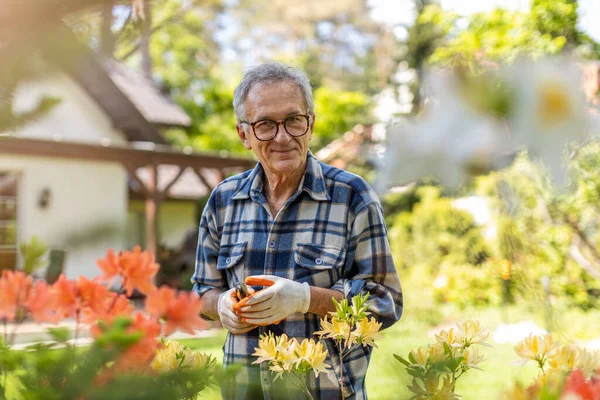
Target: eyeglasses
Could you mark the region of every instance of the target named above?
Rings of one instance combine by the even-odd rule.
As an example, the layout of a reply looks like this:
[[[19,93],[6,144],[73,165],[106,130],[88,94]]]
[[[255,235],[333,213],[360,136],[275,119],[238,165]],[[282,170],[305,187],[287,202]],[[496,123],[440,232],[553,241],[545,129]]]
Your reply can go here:
[[[240,121],[241,122],[250,125],[256,138],[261,141],[269,141],[277,136],[280,125],[283,125],[285,131],[292,137],[300,137],[306,134],[309,130],[310,116],[300,114],[298,115],[293,115],[288,117],[282,121],[276,121],[268,119],[262,119],[254,122]]]

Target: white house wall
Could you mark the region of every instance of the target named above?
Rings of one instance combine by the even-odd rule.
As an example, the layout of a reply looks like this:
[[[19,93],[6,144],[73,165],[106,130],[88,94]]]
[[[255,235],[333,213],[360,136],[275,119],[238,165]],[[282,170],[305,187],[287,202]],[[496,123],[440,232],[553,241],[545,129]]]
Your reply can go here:
[[[40,157],[7,156],[1,155],[0,160],[0,170],[18,171],[20,178],[18,192],[18,242],[28,241],[34,234],[53,248],[66,249],[66,271],[68,277],[73,278],[83,275],[89,277],[97,276],[99,272],[94,261],[104,256],[108,247],[120,251],[125,245],[124,227],[127,216],[127,175],[123,167],[116,163],[97,162]],[[38,204],[40,195],[45,188],[49,189],[51,194],[48,206],[43,208]]]
[[[160,243],[171,248],[176,248],[180,246],[187,230],[196,227],[198,222],[195,216],[195,202],[191,201],[166,201],[160,204],[159,208],[158,227]],[[145,232],[144,226],[135,226],[143,221],[145,202],[138,200],[131,200],[129,206],[129,219],[130,223],[127,228],[128,233],[127,242],[130,247],[143,241],[143,237],[139,234]]]
[[[61,102],[47,116],[36,122],[28,125],[16,133],[20,136],[42,139],[53,139],[97,144],[102,143],[125,143],[126,139],[122,133],[113,128],[112,120],[84,90],[78,83],[68,76],[60,72],[56,72],[42,78],[23,83],[19,87],[15,97],[14,107],[16,112],[33,109],[43,96],[51,96],[60,98]]]

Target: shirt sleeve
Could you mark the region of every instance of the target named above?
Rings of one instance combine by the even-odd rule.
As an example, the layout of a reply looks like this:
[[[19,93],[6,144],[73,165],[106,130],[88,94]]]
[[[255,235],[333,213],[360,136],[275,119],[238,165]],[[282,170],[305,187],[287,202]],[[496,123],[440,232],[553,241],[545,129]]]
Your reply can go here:
[[[349,299],[356,295],[369,293],[369,310],[382,324],[382,328],[387,328],[400,319],[403,309],[403,297],[400,281],[395,268],[387,236],[387,231],[381,207],[378,203],[373,202],[361,209],[357,214],[352,226],[347,256],[354,260],[351,265],[344,273],[344,277],[335,283],[331,289],[340,291]]]
[[[208,291],[214,289],[227,290],[227,283],[224,275],[217,268],[217,263],[220,246],[220,240],[217,222],[216,209],[216,192],[213,192],[204,210],[200,221],[195,271],[191,279],[194,284],[193,290],[201,296]]]

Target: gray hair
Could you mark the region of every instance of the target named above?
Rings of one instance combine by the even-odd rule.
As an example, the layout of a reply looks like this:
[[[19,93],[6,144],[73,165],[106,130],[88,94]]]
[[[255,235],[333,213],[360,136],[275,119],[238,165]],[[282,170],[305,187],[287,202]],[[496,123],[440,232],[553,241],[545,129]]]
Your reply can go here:
[[[271,61],[248,69],[234,91],[233,105],[236,118],[238,122],[246,120],[245,100],[251,89],[256,85],[265,83],[270,84],[280,82],[288,82],[296,84],[300,90],[304,99],[305,105],[309,114],[314,114],[314,102],[311,85],[308,78],[305,73],[294,67],[282,63]]]

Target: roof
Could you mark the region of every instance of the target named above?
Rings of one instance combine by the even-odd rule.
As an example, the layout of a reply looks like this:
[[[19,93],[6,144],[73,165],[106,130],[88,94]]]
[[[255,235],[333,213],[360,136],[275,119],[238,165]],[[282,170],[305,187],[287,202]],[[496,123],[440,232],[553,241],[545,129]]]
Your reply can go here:
[[[335,140],[315,153],[316,158],[325,163],[341,169],[346,169],[348,165],[363,157],[371,144],[371,140],[372,126],[356,125],[353,129],[345,133],[342,137]]]
[[[208,187],[191,168],[187,168],[168,192],[168,199],[189,200],[195,200],[205,196],[209,195],[213,188],[217,186],[222,180],[221,175],[213,169],[206,168],[202,168],[202,175],[211,187]],[[161,190],[170,184],[179,172],[179,167],[172,165],[158,165],[158,186]],[[143,197],[142,189],[136,180],[129,178],[129,185],[130,189],[133,195],[129,198]],[[147,169],[141,168],[136,171],[138,177],[145,185],[149,185],[151,180],[150,171]]]
[[[81,86],[96,102],[112,120],[115,127],[123,132],[129,141],[143,141],[163,144],[167,143],[155,125],[148,121],[138,108],[112,79],[96,53],[87,46],[79,41],[71,30],[66,25],[62,24],[52,32],[51,38],[47,37],[44,53],[45,59],[56,65],[78,82]]]
[[[161,92],[156,85],[142,74],[128,67],[121,62],[114,59],[104,58],[103,64],[111,79],[136,107],[147,120],[154,124],[168,126],[177,126],[188,127],[191,123],[191,118],[184,112],[182,108],[175,104],[170,97]]]

